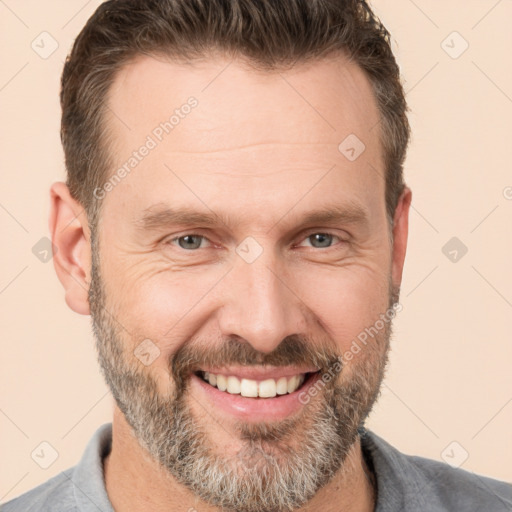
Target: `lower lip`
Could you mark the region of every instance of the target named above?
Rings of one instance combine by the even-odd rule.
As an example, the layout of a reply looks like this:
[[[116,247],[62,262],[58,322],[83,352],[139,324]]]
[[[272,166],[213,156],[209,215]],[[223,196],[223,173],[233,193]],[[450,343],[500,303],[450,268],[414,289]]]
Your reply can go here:
[[[285,395],[278,395],[273,398],[254,398],[244,397],[239,394],[231,394],[226,391],[222,391],[206,382],[200,377],[194,374],[191,377],[191,390],[198,395],[205,395],[209,401],[213,403],[218,410],[226,413],[239,419],[256,422],[267,421],[277,421],[288,417],[300,411],[305,405],[298,398],[306,396],[309,390],[321,377],[319,373],[308,375],[306,380],[300,388],[293,392]]]

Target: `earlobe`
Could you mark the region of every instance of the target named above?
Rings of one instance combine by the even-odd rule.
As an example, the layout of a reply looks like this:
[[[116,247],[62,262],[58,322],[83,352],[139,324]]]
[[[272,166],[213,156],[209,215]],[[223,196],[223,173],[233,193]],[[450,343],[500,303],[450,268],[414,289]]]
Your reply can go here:
[[[392,279],[394,287],[399,287],[401,283],[407,246],[408,230],[408,219],[410,207],[412,199],[412,190],[406,186],[403,191],[400,197],[395,211],[393,227],[393,249],[392,272]]]
[[[53,244],[58,248],[52,259],[57,275],[65,290],[65,299],[68,306],[74,311],[85,316],[90,314],[88,295],[90,280],[91,259],[90,236],[86,213],[83,208],[71,195],[67,186],[62,182],[56,182],[51,187],[50,192],[51,202],[49,222],[49,228]]]

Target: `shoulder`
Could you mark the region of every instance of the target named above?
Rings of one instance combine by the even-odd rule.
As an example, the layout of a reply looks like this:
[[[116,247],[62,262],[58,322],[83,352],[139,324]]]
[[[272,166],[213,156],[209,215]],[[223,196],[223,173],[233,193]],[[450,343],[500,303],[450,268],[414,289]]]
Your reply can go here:
[[[454,468],[445,463],[415,456],[405,456],[409,462],[410,466],[414,467],[418,474],[422,476],[425,483],[426,493],[435,497],[440,503],[453,507],[458,506],[458,510],[477,511],[483,510],[496,511],[512,511],[512,484],[490,478],[458,468]]]
[[[100,510],[104,512],[112,512],[112,508],[105,488],[103,470],[103,458],[110,452],[112,439],[112,423],[106,423],[98,428],[90,439],[78,464],[62,472],[36,487],[0,506],[0,512],[96,512]]]
[[[376,473],[379,499],[393,504],[394,510],[428,510],[432,512],[438,512],[456,510],[466,512],[475,512],[483,510],[491,512],[512,511],[512,484],[476,474],[459,468],[455,468],[445,463],[417,456],[405,455],[372,432],[364,431],[361,437],[362,448],[370,457]],[[389,510],[386,506],[381,510]]]
[[[76,504],[73,494],[73,487],[71,483],[71,477],[74,467],[60,473],[47,481],[0,506],[0,512],[54,512],[63,510],[72,512],[76,510]]]

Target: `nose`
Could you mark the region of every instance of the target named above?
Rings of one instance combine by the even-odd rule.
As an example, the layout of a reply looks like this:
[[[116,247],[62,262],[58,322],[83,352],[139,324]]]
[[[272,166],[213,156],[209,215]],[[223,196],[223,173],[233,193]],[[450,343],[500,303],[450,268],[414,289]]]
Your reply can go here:
[[[288,336],[301,333],[306,324],[305,313],[305,305],[293,289],[293,284],[283,266],[278,264],[273,257],[266,257],[263,253],[256,261],[249,263],[240,258],[236,258],[235,265],[223,283],[222,298],[222,306],[219,311],[218,321],[221,332],[226,337],[235,335],[242,338],[260,352],[267,353],[271,352]]]

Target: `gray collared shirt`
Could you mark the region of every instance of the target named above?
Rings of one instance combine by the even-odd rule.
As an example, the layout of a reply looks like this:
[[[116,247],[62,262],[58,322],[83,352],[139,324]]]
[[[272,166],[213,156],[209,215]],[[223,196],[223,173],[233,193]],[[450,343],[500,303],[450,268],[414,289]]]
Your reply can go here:
[[[374,512],[499,512],[512,511],[512,484],[495,480],[459,469],[455,469],[444,463],[419,457],[404,455],[371,431],[362,430],[361,443],[365,459],[376,475],[377,485],[377,504]],[[107,423],[98,428],[89,442],[81,459],[77,465],[61,473],[35,488],[0,506],[1,512],[114,512],[106,491],[103,476],[103,458],[110,452],[112,440],[112,423]]]

